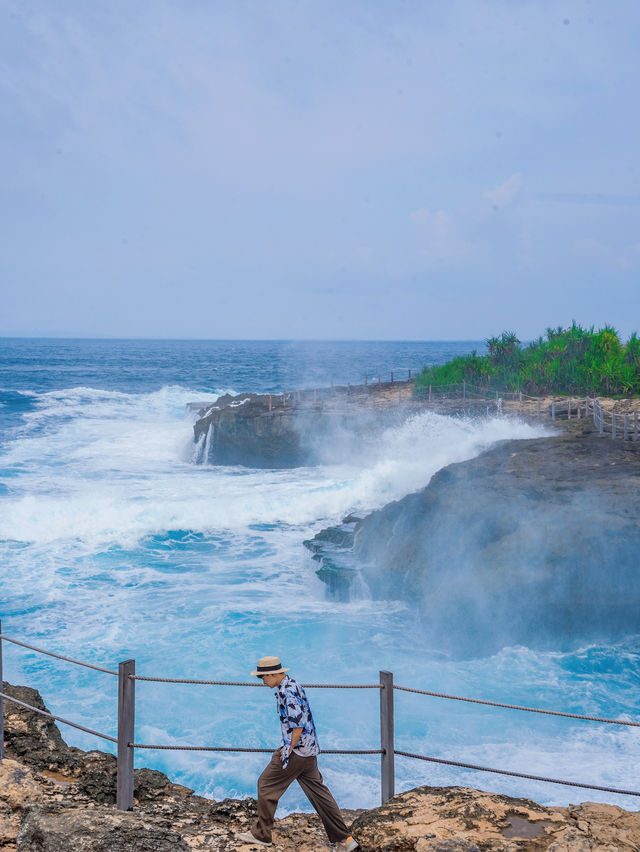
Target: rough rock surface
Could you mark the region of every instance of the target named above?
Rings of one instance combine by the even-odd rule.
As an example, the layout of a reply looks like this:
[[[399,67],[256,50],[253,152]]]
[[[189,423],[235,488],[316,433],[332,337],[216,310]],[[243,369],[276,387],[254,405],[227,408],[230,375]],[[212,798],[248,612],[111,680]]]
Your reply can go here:
[[[248,830],[256,817],[255,799],[214,801],[193,795],[190,789],[172,783],[163,773],[146,769],[136,770],[134,812],[124,814],[105,802],[113,800],[112,756],[96,752],[86,753],[66,746],[53,722],[5,701],[6,759],[0,763],[0,849],[4,852],[204,852],[210,850],[251,852],[259,847],[237,841],[237,832]],[[567,808],[545,808],[533,802],[464,788],[436,788],[422,787],[394,797],[384,806],[373,811],[343,812],[364,852],[517,852],[623,852],[640,849],[640,815],[616,807],[589,803]],[[273,841],[281,852],[314,852],[329,846],[318,817],[311,814],[292,814],[276,822]],[[3,684],[3,691],[35,706],[45,707],[37,691]],[[16,760],[15,745],[21,746],[20,760]]]
[[[530,800],[512,798],[462,787],[440,788],[420,787],[393,798],[383,807],[360,815],[353,824],[353,831],[364,852],[476,852],[586,852],[622,852],[640,849],[640,815],[613,806],[590,803],[564,808],[545,808]]]
[[[342,560],[336,543],[328,555],[333,571],[332,584],[348,584],[356,567],[371,596],[406,600],[417,606],[439,647],[454,653],[487,653],[508,643],[523,641],[532,644],[557,643],[565,638],[595,640],[619,636],[640,630],[640,588],[637,582],[637,555],[640,551],[640,444],[599,435],[584,421],[553,437],[503,442],[477,457],[439,470],[426,488],[367,516],[355,529],[355,543]],[[316,558],[323,556],[322,541],[315,541]]]
[[[219,398],[214,405],[201,409],[194,425],[194,442],[199,449],[196,455],[199,462],[226,465],[243,465],[261,468],[286,468],[315,463],[328,455],[334,460],[340,460],[340,449],[348,456],[350,444],[378,431],[382,422],[388,424],[409,415],[412,411],[411,404],[412,382],[396,382],[377,385],[337,387],[275,395],[242,393],[236,396],[226,395]]]

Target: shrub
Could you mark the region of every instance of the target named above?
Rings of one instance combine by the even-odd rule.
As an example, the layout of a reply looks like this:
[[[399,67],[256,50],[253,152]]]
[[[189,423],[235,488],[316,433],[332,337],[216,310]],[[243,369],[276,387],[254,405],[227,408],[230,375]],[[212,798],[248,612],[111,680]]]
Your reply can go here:
[[[522,391],[533,396],[549,393],[585,395],[640,395],[640,340],[634,331],[626,344],[622,343],[615,329],[607,324],[596,332],[593,327],[586,329],[574,321],[569,328],[548,328],[544,336],[524,347],[513,331],[505,331],[498,337],[491,337],[486,340],[487,355],[478,355],[475,350],[469,355],[456,358],[443,365],[424,368],[416,378],[416,387],[437,386],[467,382],[488,391]]]

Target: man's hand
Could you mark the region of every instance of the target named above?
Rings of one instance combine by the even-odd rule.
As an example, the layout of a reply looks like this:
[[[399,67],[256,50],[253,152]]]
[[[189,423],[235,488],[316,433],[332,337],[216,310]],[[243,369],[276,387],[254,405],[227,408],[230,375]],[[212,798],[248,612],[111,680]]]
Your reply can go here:
[[[303,728],[297,728],[292,732],[291,743],[285,743],[281,748],[281,755],[283,770],[287,767],[290,755],[299,739],[301,735]]]

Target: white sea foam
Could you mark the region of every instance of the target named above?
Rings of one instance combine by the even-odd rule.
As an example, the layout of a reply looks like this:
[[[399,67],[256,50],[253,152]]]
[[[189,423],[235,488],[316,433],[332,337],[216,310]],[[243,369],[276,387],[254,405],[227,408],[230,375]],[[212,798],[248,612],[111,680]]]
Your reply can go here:
[[[620,696],[638,695],[638,648],[545,654],[515,647],[485,660],[455,661],[426,644],[418,621],[407,604],[362,598],[347,602],[329,600],[301,540],[352,510],[367,511],[423,486],[441,466],[474,456],[498,440],[540,436],[541,428],[505,419],[457,420],[426,413],[381,433],[356,462],[279,471],[220,468],[192,464],[192,419],[184,416],[185,402],[207,396],[176,387],[138,396],[81,388],[42,395],[0,456],[9,493],[0,497],[5,630],[73,656],[111,666],[133,655],[142,674],[245,680],[257,657],[274,652],[291,662],[300,680],[373,683],[382,667],[394,671],[398,683],[524,703],[583,710],[604,715],[634,710],[620,705]],[[632,787],[637,733],[588,729],[526,714],[494,715],[473,708],[399,693],[396,706],[398,747],[478,763]],[[190,742],[265,746],[277,744],[278,726],[267,690],[207,692],[207,688],[139,684],[137,714],[139,739],[161,743]],[[7,677],[41,687],[53,711],[112,733],[116,723],[113,684],[107,676],[32,657],[14,646],[4,653]],[[252,794],[263,758],[144,753],[137,764],[152,764],[215,798]],[[377,747],[377,692],[317,690],[311,696],[322,744],[327,748]],[[376,758],[324,757],[323,770],[342,806],[360,807],[377,804],[379,784]],[[466,783],[505,791],[501,779],[398,760],[398,789],[425,782]],[[509,791],[550,801],[566,801],[579,793],[509,780]],[[283,810],[309,806],[294,787],[283,803]],[[64,731],[70,741],[87,748],[97,745],[88,735]],[[583,678],[580,671],[615,667],[611,677]]]
[[[39,543],[67,540],[86,542],[90,547],[112,543],[131,546],[142,537],[169,529],[186,529],[203,532],[243,528],[251,524],[309,524],[321,519],[334,519],[349,511],[373,509],[427,484],[434,472],[449,463],[474,456],[496,440],[541,435],[541,428],[503,419],[479,421],[456,420],[428,413],[418,415],[401,426],[383,431],[364,464],[303,468],[291,471],[261,471],[208,467],[196,469],[187,461],[194,453],[191,424],[182,414],[189,395],[182,389],[168,389],[139,397],[80,388],[67,393],[45,394],[39,409],[27,417],[27,426],[0,458],[0,465],[19,469],[11,484],[13,492],[0,519],[0,538]]]

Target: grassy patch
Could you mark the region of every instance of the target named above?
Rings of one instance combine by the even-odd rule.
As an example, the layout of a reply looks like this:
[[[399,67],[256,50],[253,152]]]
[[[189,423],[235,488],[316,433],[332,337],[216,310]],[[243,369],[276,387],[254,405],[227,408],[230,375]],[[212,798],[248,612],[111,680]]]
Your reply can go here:
[[[513,332],[503,332],[500,336],[486,339],[488,354],[479,356],[476,351],[467,356],[459,357],[441,366],[425,367],[415,380],[416,388],[460,383],[464,381],[487,390],[522,391],[530,395],[559,394],[625,396],[640,395],[640,340],[635,332],[624,344],[615,329],[607,325],[596,331],[593,327],[586,329],[574,322],[569,328],[547,329],[546,335],[524,347]]]

